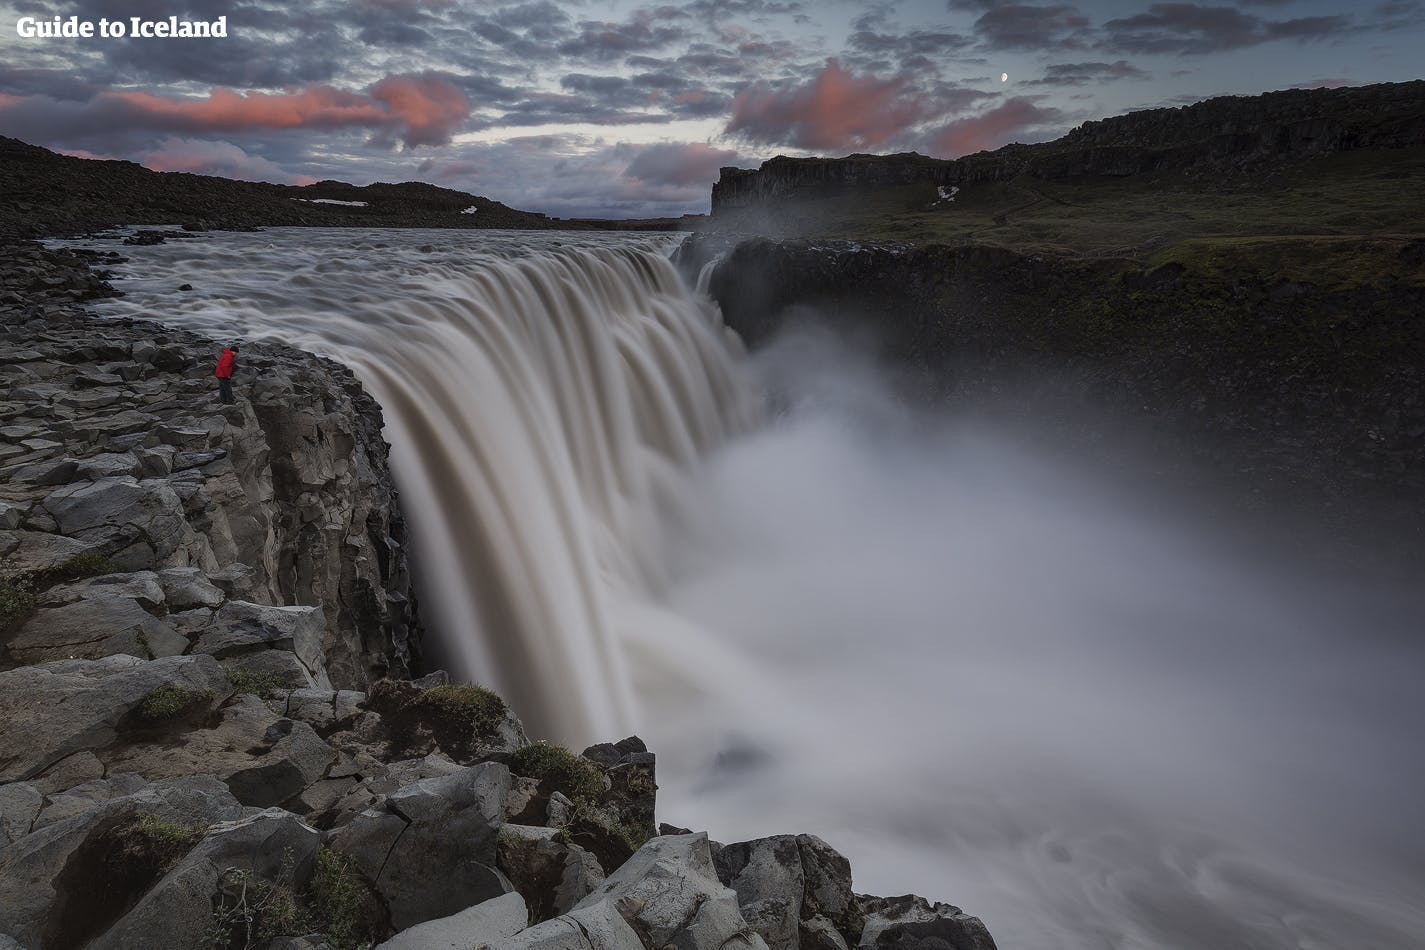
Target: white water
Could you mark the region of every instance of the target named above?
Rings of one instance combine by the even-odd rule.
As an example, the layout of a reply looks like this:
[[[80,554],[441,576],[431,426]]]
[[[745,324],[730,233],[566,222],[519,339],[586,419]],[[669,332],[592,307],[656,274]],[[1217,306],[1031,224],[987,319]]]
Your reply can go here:
[[[1104,473],[1038,449],[1018,432],[969,418],[923,418],[894,403],[873,373],[831,340],[790,336],[748,364],[707,304],[688,294],[664,261],[665,239],[601,236],[275,230],[134,248],[116,312],[150,314],[227,337],[281,339],[347,361],[383,404],[424,587],[423,611],[461,673],[504,690],[533,729],[573,744],[638,731],[660,755],[660,817],[731,840],[776,832],[816,831],[850,856],[860,891],[925,893],[983,915],[1002,948],[1408,948],[1425,943],[1425,813],[1419,800],[1418,596],[1371,588],[1238,549],[1160,493],[1106,487]],[[787,410],[759,425],[756,392],[774,386]]]

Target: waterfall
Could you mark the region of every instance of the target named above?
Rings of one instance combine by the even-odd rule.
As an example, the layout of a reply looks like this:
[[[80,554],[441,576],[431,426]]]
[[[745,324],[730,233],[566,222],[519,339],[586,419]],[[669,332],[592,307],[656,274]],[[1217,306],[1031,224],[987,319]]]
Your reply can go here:
[[[518,711],[532,733],[575,745],[625,734],[634,724],[631,684],[612,625],[615,600],[650,596],[664,580],[653,542],[660,522],[678,515],[687,474],[699,459],[753,422],[757,408],[739,369],[740,347],[712,304],[687,289],[668,260],[666,240],[571,243],[527,237],[479,245],[355,239],[340,232],[303,232],[303,240],[275,246],[262,235],[187,246],[173,268],[201,273],[211,295],[180,301],[171,321],[224,337],[280,339],[350,365],[382,406],[404,512],[409,519],[423,615],[453,676],[497,689]],[[161,254],[145,270],[154,282],[168,277]]]

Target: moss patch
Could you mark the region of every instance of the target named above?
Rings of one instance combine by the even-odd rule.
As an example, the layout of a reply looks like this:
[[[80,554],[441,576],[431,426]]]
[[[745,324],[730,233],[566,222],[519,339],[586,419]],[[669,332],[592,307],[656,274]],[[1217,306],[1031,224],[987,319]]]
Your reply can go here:
[[[509,768],[516,774],[539,779],[543,790],[552,792],[558,790],[573,800],[595,800],[604,793],[604,775],[597,765],[559,745],[543,742],[537,742],[517,750],[512,757]]]
[[[492,737],[504,719],[506,712],[506,704],[497,694],[480,686],[463,684],[450,684],[432,688],[424,692],[413,704],[418,710],[431,713],[449,722],[461,724],[476,736]]]
[[[206,706],[216,697],[212,689],[191,689],[169,683],[154,689],[146,696],[138,708],[138,714],[142,719],[153,721],[177,718],[193,710],[200,705]]]
[[[237,692],[254,694],[262,698],[266,698],[286,688],[281,677],[275,673],[267,671],[252,671],[226,666],[224,673]]]

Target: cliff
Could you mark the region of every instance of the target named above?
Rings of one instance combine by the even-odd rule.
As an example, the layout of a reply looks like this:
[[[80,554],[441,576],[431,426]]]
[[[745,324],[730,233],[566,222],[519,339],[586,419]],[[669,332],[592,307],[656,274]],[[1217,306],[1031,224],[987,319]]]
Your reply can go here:
[[[703,834],[655,823],[656,757],[635,737],[574,752],[529,738],[516,715],[494,692],[420,672],[420,625],[410,586],[402,519],[388,470],[379,409],[345,367],[275,344],[244,345],[232,405],[220,404],[210,372],[218,344],[147,321],[92,318],[81,303],[113,291],[79,254],[0,244],[0,895],[0,947],[293,950],[498,946],[506,950],[765,950],[958,947],[994,950],[983,923],[948,904],[854,894],[848,860],[814,835],[784,835],[723,845]]]
[[[958,187],[1025,177],[1042,181],[1155,174],[1200,177],[1249,172],[1267,166],[1356,149],[1401,148],[1425,144],[1425,81],[1336,89],[1288,90],[1252,97],[1219,97],[1183,107],[1147,110],[1083,124],[1057,140],[1035,145],[1014,145],[953,160],[934,159],[914,153],[882,156],[854,155],[840,159],[774,157],[755,170],[724,168],[712,192],[713,218],[735,219],[740,210],[765,210],[769,204],[824,198],[912,184]]]

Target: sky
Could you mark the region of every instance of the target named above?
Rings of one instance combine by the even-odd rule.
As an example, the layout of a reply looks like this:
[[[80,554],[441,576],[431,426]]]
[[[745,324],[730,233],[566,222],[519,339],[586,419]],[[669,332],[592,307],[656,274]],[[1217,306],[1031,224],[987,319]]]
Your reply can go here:
[[[732,0],[472,2],[468,0],[237,0],[0,0],[0,133],[70,154],[137,161],[150,168],[297,184],[330,178],[356,182],[421,180],[482,195],[518,208],[562,216],[644,217],[704,212],[720,166],[754,167],[771,156],[910,151],[950,158],[1007,144],[1052,139],[1085,121],[1139,109],[1183,105],[1216,95],[1252,95],[1275,89],[1404,81],[1425,77],[1425,0],[1275,0],[1003,2],[999,0]],[[22,17],[54,18],[227,19],[227,39],[22,37],[16,29]]]

